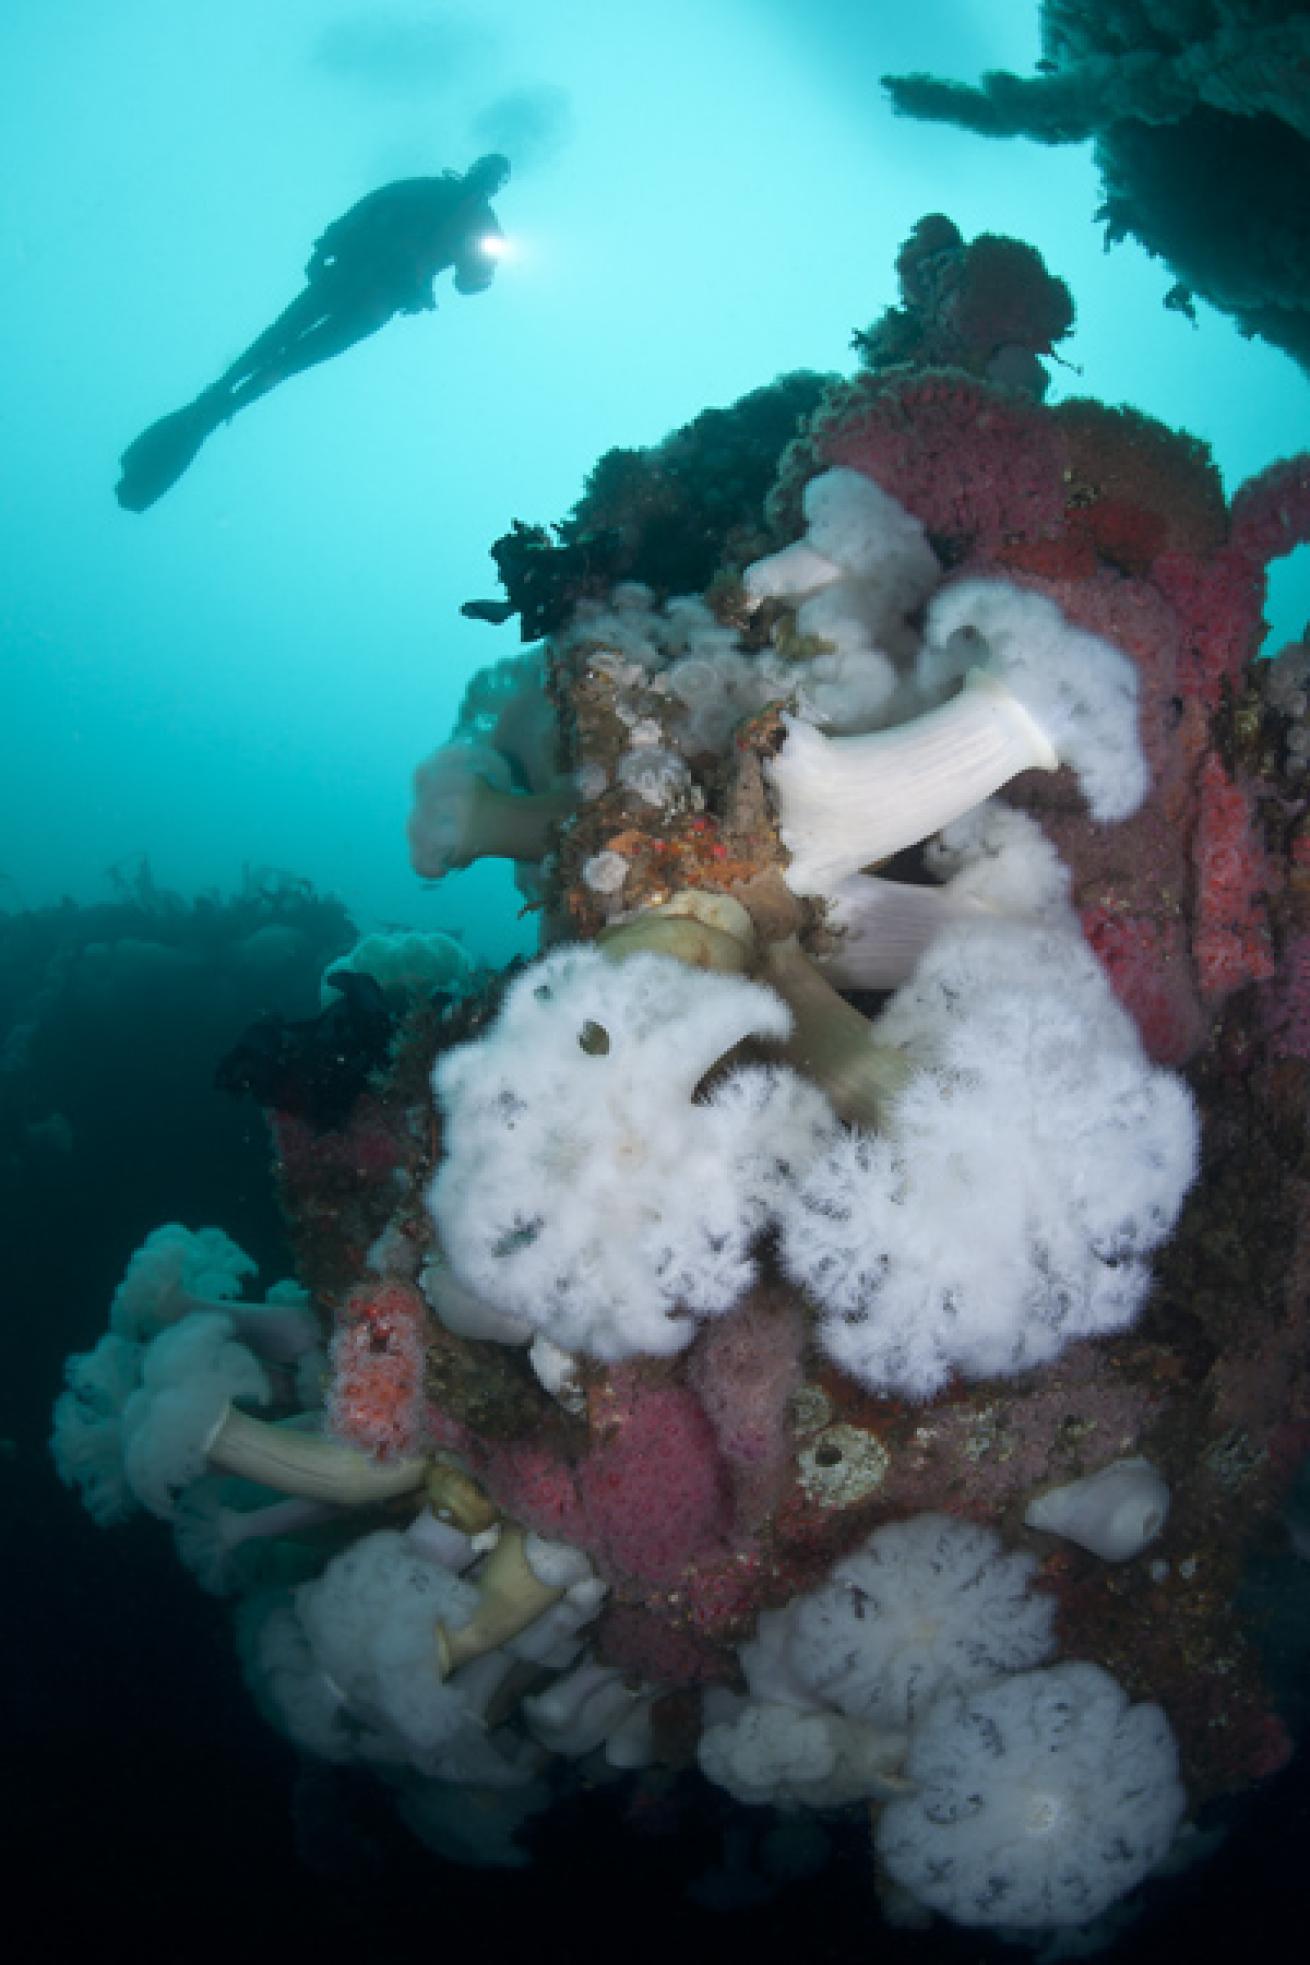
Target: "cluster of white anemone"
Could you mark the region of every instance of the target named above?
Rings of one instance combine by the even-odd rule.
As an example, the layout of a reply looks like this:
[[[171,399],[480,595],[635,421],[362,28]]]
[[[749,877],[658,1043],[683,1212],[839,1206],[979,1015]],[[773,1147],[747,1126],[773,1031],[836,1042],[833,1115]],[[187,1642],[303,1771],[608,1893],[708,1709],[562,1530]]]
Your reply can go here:
[[[1150,1066],[1067,908],[1067,873],[1031,821],[987,801],[1020,772],[1072,768],[1094,822],[1125,818],[1146,792],[1132,664],[1041,597],[996,579],[944,583],[922,527],[859,473],[835,470],[807,487],[805,538],[746,572],[747,601],[793,603],[793,647],[748,657],[702,603],[627,592],[581,614],[573,632],[674,709],[671,725],[634,713],[617,783],[652,808],[684,798],[696,755],[725,746],[736,718],[785,693],[785,742],[768,769],[793,894],[823,900],[837,941],[824,977],[794,943],[758,948],[749,925],[703,968],[661,953],[559,948],[513,983],[490,1030],[437,1063],[444,1155],[428,1197],[442,1252],[423,1277],[436,1314],[465,1335],[533,1345],[539,1373],[567,1404],[576,1353],[608,1361],[680,1350],[752,1287],[766,1231],[814,1310],[817,1341],[845,1371],[871,1389],[929,1397],[951,1376],[1021,1372],[1135,1316],[1196,1165],[1196,1119],[1182,1084]],[[1168,1723],[1091,1664],[1049,1665],[1051,1607],[991,1532],[930,1515],[881,1529],[815,1592],[763,1617],[741,1656],[749,1697],[711,1699],[700,1764],[742,1801],[825,1807],[879,1800],[878,1850],[887,1873],[919,1900],[965,1923],[1026,1927],[1084,1922],[1127,1890],[1165,1854],[1183,1807]],[[522,1714],[540,1749],[636,1764],[649,1755],[650,1691],[580,1654],[603,1590],[578,1552],[503,1528],[491,1548],[424,1511],[410,1528],[360,1538],[298,1590],[254,1604],[246,1618],[246,1667],[263,1705],[297,1742],[332,1759],[369,1759],[433,1780],[521,1788],[541,1765],[523,1730],[497,1736],[499,1704],[525,1665],[558,1673]],[[215,1231],[166,1230],[135,1258],[101,1344],[71,1365],[56,1419],[56,1460],[101,1522],[147,1506],[220,1568],[252,1528],[205,1497],[207,1472],[233,1471],[291,1498],[258,1510],[274,1538],[343,1505],[415,1491],[426,1462],[378,1465],[317,1435],[253,1418],[317,1332],[305,1302],[236,1302],[248,1263]],[[537,863],[584,785],[560,776],[538,655],[479,678],[452,741],[419,768],[410,836],[415,868],[433,878],[489,853]],[[1035,1500],[1027,1520],[1124,1561],[1160,1531],[1169,1498],[1154,1470],[1134,1459]],[[927,855],[943,884],[909,887],[867,869],[936,835]],[[873,1025],[842,1004],[832,985],[896,992]],[[624,868],[596,862],[593,891],[619,893]]]
[[[1137,676],[1131,660],[1101,638],[1073,627],[1051,601],[998,578],[967,578],[945,586],[916,523],[861,474],[839,469],[812,481],[806,492],[807,534],[797,543],[746,571],[750,598],[786,595],[800,602],[796,622],[826,632],[813,613],[822,601],[874,583],[886,596],[884,614],[866,609],[849,659],[879,660],[887,677],[873,719],[840,702],[818,715],[802,684],[781,753],[770,768],[783,842],[792,854],[785,878],[797,894],[827,895],[845,878],[931,836],[1026,770],[1072,767],[1095,821],[1123,819],[1143,801],[1148,780],[1137,728]],[[909,632],[904,616],[924,600],[928,603],[921,639]]]
[[[171,1525],[184,1563],[207,1591],[241,1596],[239,1624],[245,1674],[265,1714],[299,1746],[329,1759],[379,1764],[399,1779],[419,1833],[446,1849],[461,1845],[439,1797],[451,1784],[525,1793],[549,1756],[602,1752],[614,1766],[642,1766],[650,1757],[650,1709],[655,1692],[584,1656],[589,1628],[607,1592],[583,1553],[504,1521],[459,1463],[424,1452],[383,1462],[328,1436],[321,1411],[305,1409],[304,1364],[320,1357],[317,1322],[304,1291],[284,1286],[257,1303],[236,1296],[255,1265],[222,1231],[169,1225],[153,1232],[131,1259],[113,1299],[109,1329],[92,1351],[68,1360],[68,1388],[56,1403],[53,1448],[57,1469],[102,1527],[143,1508]],[[417,1510],[406,1530],[382,1529],[355,1539],[325,1562],[312,1534],[328,1522],[339,1535],[352,1509],[405,1497]],[[513,1807],[490,1823],[503,1831],[495,1861],[516,1861]],[[554,1681],[507,1726],[524,1684],[544,1677]],[[536,1790],[515,1808],[546,1805]]]
[[[438,1237],[456,1279],[520,1335],[525,1326],[562,1349],[612,1361],[636,1355],[665,1355],[686,1348],[700,1319],[730,1310],[757,1277],[755,1244],[772,1217],[784,1162],[805,1152],[827,1116],[823,1097],[796,1074],[775,1065],[739,1066],[698,1097],[700,1083],[743,1039],[783,1039],[791,1026],[787,1008],[771,990],[737,976],[702,973],[669,956],[645,952],[615,964],[593,947],[565,946],[544,958],[512,983],[491,1032],[440,1057],[433,1082],[445,1116],[444,1155],[428,1197]]]
[[[745,1039],[795,1046],[808,977],[802,957],[763,968],[773,988],[647,951],[616,962],[593,948],[558,948],[513,983],[495,1023],[475,1041],[443,1054],[433,1080],[444,1117],[444,1154],[428,1198],[451,1281],[485,1309],[474,1326],[446,1284],[433,1306],[477,1334],[519,1342],[530,1336],[604,1361],[683,1350],[702,1319],[730,1311],[756,1279],[760,1238],[774,1229],[783,1266],[817,1311],[816,1339],[847,1374],[871,1388],[928,1398],[955,1372],[974,1377],[1018,1373],[1051,1361],[1071,1341],[1122,1329],[1137,1315],[1150,1287],[1149,1255],[1169,1234],[1197,1163],[1196,1116],[1182,1081],[1151,1065],[1090,951],[1070,922],[967,912],[946,920],[889,1006],[871,1025],[847,1008],[853,1029],[828,1019],[828,1089],[871,1081],[885,1108],[878,1129],[846,1125],[810,1075],[820,1065],[812,1049],[790,1064],[723,1064]]]
[[[875,1842],[884,1876],[919,1903],[966,1925],[1043,1930],[1092,1920],[1141,1881],[1168,1853],[1185,1808],[1174,1741],[1164,1714],[1155,1705],[1133,1705],[1108,1672],[1085,1662],[1052,1663],[1054,1602],[1031,1587],[1036,1558],[1004,1550],[993,1531],[929,1513],[877,1529],[817,1590],[759,1618],[756,1636],[740,1649],[746,1694],[710,1693],[698,1758],[707,1777],[747,1804],[824,1809],[863,1800],[878,1803]]]
[[[283,1445],[235,1404],[267,1406],[274,1397],[274,1375],[285,1381],[287,1404],[312,1404],[323,1359],[320,1328],[305,1291],[293,1283],[276,1284],[261,1301],[244,1300],[239,1293],[255,1271],[254,1261],[217,1227],[193,1231],[173,1222],[154,1230],[131,1258],[110,1305],[109,1329],[89,1352],[70,1356],[66,1368],[67,1388],[55,1403],[52,1448],[60,1478],[77,1489],[90,1515],[104,1526],[119,1522],[141,1507],[172,1521],[180,1494],[223,1458],[223,1441],[240,1458],[239,1440]]]

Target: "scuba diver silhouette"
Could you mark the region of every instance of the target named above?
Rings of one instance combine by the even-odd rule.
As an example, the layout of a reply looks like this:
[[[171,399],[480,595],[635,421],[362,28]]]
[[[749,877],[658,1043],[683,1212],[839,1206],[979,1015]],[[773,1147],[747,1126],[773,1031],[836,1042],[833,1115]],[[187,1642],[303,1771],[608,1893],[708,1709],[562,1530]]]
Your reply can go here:
[[[379,330],[397,313],[415,314],[436,309],[433,285],[438,274],[453,267],[455,289],[463,295],[485,291],[494,277],[496,253],[503,236],[489,201],[510,178],[508,159],[494,152],[477,159],[467,172],[393,181],[366,195],[326,229],[315,242],[305,270],[306,287],[262,334],[258,335],[217,380],[190,403],[149,426],[123,453],[116,496],[121,507],[138,513],[149,508],[179,479],[214,430],[294,374],[330,359]]]

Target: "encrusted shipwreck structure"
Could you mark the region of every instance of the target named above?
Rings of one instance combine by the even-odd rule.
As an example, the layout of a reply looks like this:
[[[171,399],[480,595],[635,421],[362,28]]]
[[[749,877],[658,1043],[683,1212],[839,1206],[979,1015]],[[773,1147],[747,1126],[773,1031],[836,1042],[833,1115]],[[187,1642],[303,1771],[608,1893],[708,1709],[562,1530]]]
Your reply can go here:
[[[1310,535],[1310,459],[1279,463],[1228,501],[1203,446],[1131,410],[1042,398],[1042,360],[1073,319],[1066,291],[1014,240],[972,241],[934,216],[901,254],[903,304],[859,338],[863,370],[829,384],[778,458],[764,509],[701,497],[685,547],[710,582],[681,589],[668,463],[697,455],[692,435],[604,474],[609,558],[519,527],[502,567],[530,565],[531,624],[548,638],[476,680],[455,733],[418,771],[410,848],[430,879],[488,853],[514,858],[542,926],[542,957],[499,980],[424,976],[420,952],[362,957],[397,1008],[392,1053],[335,1127],[269,1114],[303,1291],[243,1302],[240,1254],[216,1231],[161,1230],[133,1260],[100,1345],[71,1362],[55,1454],[99,1520],[153,1508],[211,1587],[238,1591],[247,1674],[273,1721],[310,1752],[380,1765],[417,1826],[446,1847],[461,1792],[495,1790],[503,1838],[583,1766],[693,1769],[745,1805],[870,1811],[886,1900],[1009,1931],[1087,1922],[1162,1863],[1184,1818],[1276,1771],[1292,1744],[1237,1598],[1249,1551],[1270,1544],[1310,1435],[1306,1114],[1310,1074],[1310,658],[1302,646],[1257,663],[1266,564]],[[761,425],[777,405],[764,390],[714,425],[714,456]]]
[[[1305,370],[1310,364],[1310,231],[1304,196],[1310,117],[1306,85],[1310,24],[1302,0],[1040,0],[1038,19],[1042,57],[1031,77],[993,70],[974,87],[922,74],[883,78],[897,111],[995,137],[1021,136],[1049,146],[1091,140],[1102,186],[1107,245],[1132,235],[1175,274],[1164,304],[1196,321],[1196,297],[1231,315],[1243,333],[1282,349]]]

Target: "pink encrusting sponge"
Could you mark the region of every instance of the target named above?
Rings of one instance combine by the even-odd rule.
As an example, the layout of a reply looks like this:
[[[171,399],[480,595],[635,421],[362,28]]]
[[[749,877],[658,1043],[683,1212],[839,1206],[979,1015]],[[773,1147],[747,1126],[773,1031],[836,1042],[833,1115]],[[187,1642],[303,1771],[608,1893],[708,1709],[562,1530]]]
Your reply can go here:
[[[1217,756],[1207,757],[1200,775],[1200,808],[1193,850],[1197,881],[1196,921],[1193,938],[1196,963],[1202,994],[1210,1002],[1221,1001],[1249,981],[1269,981],[1276,969],[1264,898],[1271,884],[1271,868],[1258,832],[1251,791],[1239,781],[1229,777]]]
[[[406,1456],[420,1450],[423,1433],[423,1380],[426,1309],[421,1295],[405,1282],[389,1281],[359,1285],[346,1299],[330,1349],[332,1376],[326,1404],[329,1429],[337,1438],[387,1459]]]
[[[585,1511],[587,1548],[595,1555],[601,1574],[617,1574],[655,1585],[672,1583],[690,1562],[721,1549],[731,1516],[722,1463],[711,1426],[696,1396],[686,1386],[649,1381],[639,1367],[620,1367],[611,1374],[604,1414],[609,1436],[580,1463],[577,1488]]]

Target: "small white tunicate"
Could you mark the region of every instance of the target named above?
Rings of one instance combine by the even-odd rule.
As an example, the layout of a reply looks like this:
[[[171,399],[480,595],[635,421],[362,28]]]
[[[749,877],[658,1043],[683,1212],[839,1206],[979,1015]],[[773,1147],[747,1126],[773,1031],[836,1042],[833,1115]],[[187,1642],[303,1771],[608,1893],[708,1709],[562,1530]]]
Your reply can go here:
[[[1065,1537],[1107,1561],[1124,1561],[1136,1556],[1158,1536],[1167,1518],[1170,1500],[1169,1488],[1155,1467],[1142,1457],[1116,1460],[1092,1475],[1046,1492],[1032,1500],[1025,1514],[1026,1525]]]
[[[600,894],[614,894],[621,890],[626,879],[630,863],[621,853],[607,849],[589,857],[584,863],[582,869],[583,881],[589,889]]]
[[[579,1374],[578,1360],[574,1354],[565,1350],[543,1335],[537,1334],[529,1349],[529,1363],[542,1386],[559,1405],[571,1414],[580,1415],[586,1412],[586,1395]]]
[[[581,765],[574,775],[575,786],[579,797],[583,802],[590,802],[600,797],[608,785],[608,773],[597,761]]]

